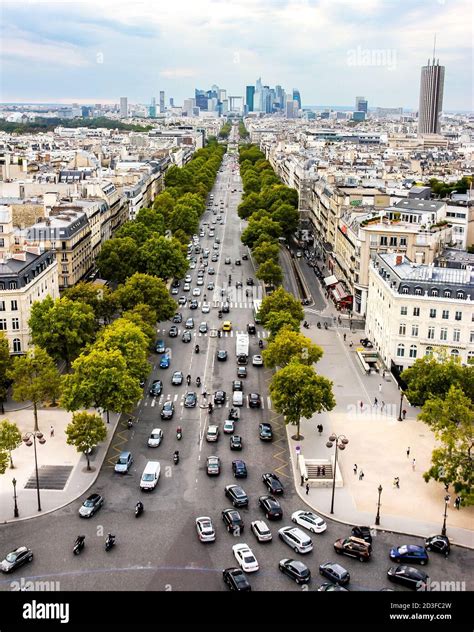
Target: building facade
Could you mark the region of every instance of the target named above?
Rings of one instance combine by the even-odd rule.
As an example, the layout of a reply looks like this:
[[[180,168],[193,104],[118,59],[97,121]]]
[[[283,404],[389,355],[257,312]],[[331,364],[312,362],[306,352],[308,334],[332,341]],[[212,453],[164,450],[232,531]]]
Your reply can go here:
[[[440,118],[443,102],[445,67],[439,65],[439,59],[435,64],[435,58],[432,65],[428,59],[428,65],[422,67],[421,73],[420,92],[418,120],[418,134],[440,134]]]

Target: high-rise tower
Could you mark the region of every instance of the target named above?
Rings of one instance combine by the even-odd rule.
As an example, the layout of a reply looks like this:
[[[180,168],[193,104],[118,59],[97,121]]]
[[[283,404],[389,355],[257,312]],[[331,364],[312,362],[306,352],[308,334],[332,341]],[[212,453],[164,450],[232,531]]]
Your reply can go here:
[[[432,64],[428,61],[427,66],[423,66],[421,70],[420,93],[418,117],[418,134],[440,134],[440,115],[442,111],[444,85],[445,67],[439,65],[439,59],[435,61],[434,50]]]

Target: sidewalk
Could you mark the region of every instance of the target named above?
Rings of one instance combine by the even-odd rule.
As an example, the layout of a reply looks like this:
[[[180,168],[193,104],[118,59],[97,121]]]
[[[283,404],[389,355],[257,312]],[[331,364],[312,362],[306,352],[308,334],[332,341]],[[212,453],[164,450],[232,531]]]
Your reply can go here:
[[[119,419],[120,414],[110,414],[110,424],[107,424],[107,439],[95,449],[90,457],[91,470],[87,471],[86,456],[79,454],[73,446],[67,445],[64,431],[73,414],[58,408],[44,408],[38,410],[39,427],[47,441],[42,445],[37,442],[37,459],[41,482],[41,468],[48,467],[47,482],[57,489],[43,489],[40,481],[40,498],[42,511],[38,513],[38,505],[35,474],[34,447],[23,444],[12,453],[14,468],[8,467],[4,475],[0,477],[0,523],[12,522],[36,517],[63,507],[84,494],[96,481]],[[32,407],[21,408],[21,404],[10,402],[5,407],[5,415],[0,415],[0,421],[6,419],[17,424],[22,434],[35,428]],[[13,477],[17,480],[16,490],[19,518],[14,518]],[[34,483],[32,489],[25,489],[28,480],[33,477]],[[55,434],[51,437],[51,425]]]
[[[313,327],[303,332],[324,349],[325,354],[317,366],[317,371],[332,380],[337,406],[333,411],[302,421],[301,430],[304,440],[296,442],[290,437],[296,433],[293,425],[287,428],[295,481],[298,493],[317,512],[340,521],[373,526],[377,510],[378,486],[382,484],[380,529],[422,536],[440,533],[443,521],[445,489],[442,485],[433,481],[426,483],[421,475],[429,468],[431,455],[435,443],[434,436],[426,425],[416,419],[419,410],[406,404],[407,416],[403,422],[397,422],[400,396],[396,383],[388,375],[383,382],[379,375],[365,375],[355,357],[358,333],[347,334],[346,344],[342,332],[336,329],[320,330]],[[296,445],[300,446],[304,458],[333,460],[335,451],[326,447],[328,436],[333,433],[345,435],[350,440],[345,450],[339,452],[338,463],[344,482],[343,487],[335,489],[334,515],[330,516],[332,488],[311,488],[307,496],[300,484],[300,475],[296,468]],[[474,507],[453,508],[454,493],[450,488],[451,500],[448,510],[447,535],[455,543],[474,548]],[[394,476],[400,477],[400,490],[393,486]],[[321,437],[316,427],[320,422],[324,427]],[[358,465],[357,476],[353,471],[354,463]],[[360,469],[365,473],[363,479],[359,480]],[[348,347],[352,338],[355,347]],[[417,461],[413,470],[413,457]],[[379,403],[374,406],[375,396]]]

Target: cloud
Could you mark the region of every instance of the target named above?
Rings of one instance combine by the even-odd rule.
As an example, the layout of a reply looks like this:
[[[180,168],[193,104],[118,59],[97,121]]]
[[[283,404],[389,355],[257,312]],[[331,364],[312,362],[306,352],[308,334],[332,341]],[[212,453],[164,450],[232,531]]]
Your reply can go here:
[[[90,62],[85,55],[83,50],[73,45],[46,41],[40,42],[30,40],[24,35],[19,34],[17,35],[7,36],[2,38],[2,56],[3,60],[14,59],[18,59],[41,65],[42,64],[52,64],[67,67],[81,67],[88,66]]]

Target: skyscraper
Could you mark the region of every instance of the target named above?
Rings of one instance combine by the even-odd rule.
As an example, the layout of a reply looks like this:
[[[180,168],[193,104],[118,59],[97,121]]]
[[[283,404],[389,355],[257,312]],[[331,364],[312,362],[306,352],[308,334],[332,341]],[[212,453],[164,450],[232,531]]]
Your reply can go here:
[[[422,67],[421,72],[420,93],[418,119],[418,134],[440,134],[440,116],[442,109],[444,85],[445,67],[439,65],[439,59],[435,62],[434,55],[432,65],[428,59],[428,65]]]
[[[365,112],[367,115],[368,107],[368,103],[367,99],[363,96],[357,96],[355,102],[355,111],[361,112]]]
[[[298,109],[300,109],[301,111],[302,107],[301,98],[299,90],[293,88],[293,92],[292,97],[294,101],[297,101],[298,105]]]
[[[247,111],[250,112],[254,111],[254,104],[255,86],[251,85],[247,86],[246,87],[246,99]]]
[[[159,96],[159,107],[160,113],[164,113],[165,111],[165,93],[164,91],[160,91]]]
[[[121,97],[120,100],[120,118],[127,118],[128,116],[128,101],[127,97]]]

